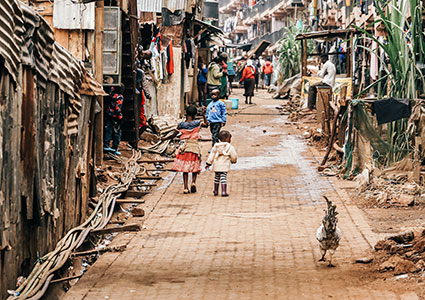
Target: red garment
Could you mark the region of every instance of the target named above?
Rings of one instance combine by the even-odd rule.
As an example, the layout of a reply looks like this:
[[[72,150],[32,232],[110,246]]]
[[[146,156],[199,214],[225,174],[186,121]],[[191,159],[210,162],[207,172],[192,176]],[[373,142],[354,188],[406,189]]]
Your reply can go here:
[[[193,153],[189,152],[185,152],[183,153],[178,153],[174,161],[172,168],[172,170],[180,172],[191,173],[200,173],[201,171],[201,160],[198,154]]]
[[[172,42],[171,40],[167,48],[167,52],[168,60],[166,65],[167,73],[170,75],[174,73],[174,69],[173,52],[173,47]]]
[[[226,74],[227,72],[227,64],[223,62],[220,63],[220,64],[222,68],[222,69]]]
[[[139,128],[142,127],[147,126],[147,121],[146,119],[144,107],[146,99],[143,89],[141,92],[142,99],[141,104],[140,115]]]
[[[272,62],[268,61],[267,60],[263,66],[263,72],[266,74],[272,74],[273,72],[273,66]]]
[[[244,79],[255,79],[256,70],[255,69],[253,66],[246,66],[243,71],[242,76],[240,80],[240,82],[243,82]]]

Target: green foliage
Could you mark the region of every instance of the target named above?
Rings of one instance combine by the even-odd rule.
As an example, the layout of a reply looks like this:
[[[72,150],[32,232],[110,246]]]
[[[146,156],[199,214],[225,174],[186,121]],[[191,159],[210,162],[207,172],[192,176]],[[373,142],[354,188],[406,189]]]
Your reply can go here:
[[[286,32],[280,41],[281,46],[278,52],[279,56],[278,59],[280,66],[280,76],[279,80],[282,81],[295,75],[300,72],[301,64],[301,43],[298,41],[296,41],[296,35],[303,32],[307,31],[305,28],[301,29],[296,26],[292,26],[288,28]],[[309,39],[307,47],[310,54],[313,48],[313,41]]]
[[[417,63],[424,63],[425,47],[425,42],[423,30],[422,12],[424,8],[421,0],[390,0],[386,2],[375,0],[375,6],[379,17],[370,25],[371,29],[377,23],[382,23],[387,33],[386,42],[384,43],[380,42],[378,38],[366,30],[355,26],[359,30],[363,32],[369,39],[375,41],[384,52],[386,57],[386,61],[380,61],[384,68],[384,72],[379,79],[360,93],[361,94],[368,92],[373,87],[378,86],[378,97],[391,96],[403,98],[413,99],[417,98],[417,91],[422,90],[425,85],[424,77]],[[386,160],[388,164],[401,159],[411,150],[410,134],[407,130],[407,120],[399,120],[388,125],[387,140],[392,149],[387,155]],[[372,49],[366,48],[366,50],[372,52]]]

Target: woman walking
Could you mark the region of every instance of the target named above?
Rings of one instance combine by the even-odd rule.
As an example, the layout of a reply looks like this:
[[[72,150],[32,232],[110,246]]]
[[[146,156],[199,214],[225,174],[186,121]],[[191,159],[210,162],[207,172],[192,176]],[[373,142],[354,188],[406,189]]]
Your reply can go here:
[[[252,97],[254,96],[255,80],[256,70],[253,64],[253,60],[248,60],[242,74],[242,76],[240,80],[240,83],[244,82],[244,86],[245,92],[244,94],[245,98],[245,103],[248,104],[252,104]]]

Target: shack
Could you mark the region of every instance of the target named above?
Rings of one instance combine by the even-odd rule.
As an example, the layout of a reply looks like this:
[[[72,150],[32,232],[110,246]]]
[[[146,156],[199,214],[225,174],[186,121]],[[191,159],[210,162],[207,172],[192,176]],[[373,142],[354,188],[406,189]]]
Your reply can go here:
[[[5,0],[0,2],[0,26],[2,33],[0,40],[0,166],[1,173],[0,192],[0,297],[5,298],[9,289],[15,287],[17,277],[30,271],[39,254],[51,250],[64,233],[85,219],[89,195],[95,193],[94,175],[94,134],[97,129],[94,120],[100,111],[97,97],[105,95],[102,87],[84,67],[83,63],[77,59],[55,41],[53,31],[48,22],[32,8],[16,0]]]

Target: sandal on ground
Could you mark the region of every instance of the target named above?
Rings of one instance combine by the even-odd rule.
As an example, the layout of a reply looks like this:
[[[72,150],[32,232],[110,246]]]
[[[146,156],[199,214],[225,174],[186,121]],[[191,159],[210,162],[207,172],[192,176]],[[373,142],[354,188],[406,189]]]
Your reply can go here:
[[[188,189],[184,189],[184,194],[189,194],[190,193]]]
[[[191,193],[196,193],[197,192],[196,185],[194,184],[192,184],[190,190]]]

